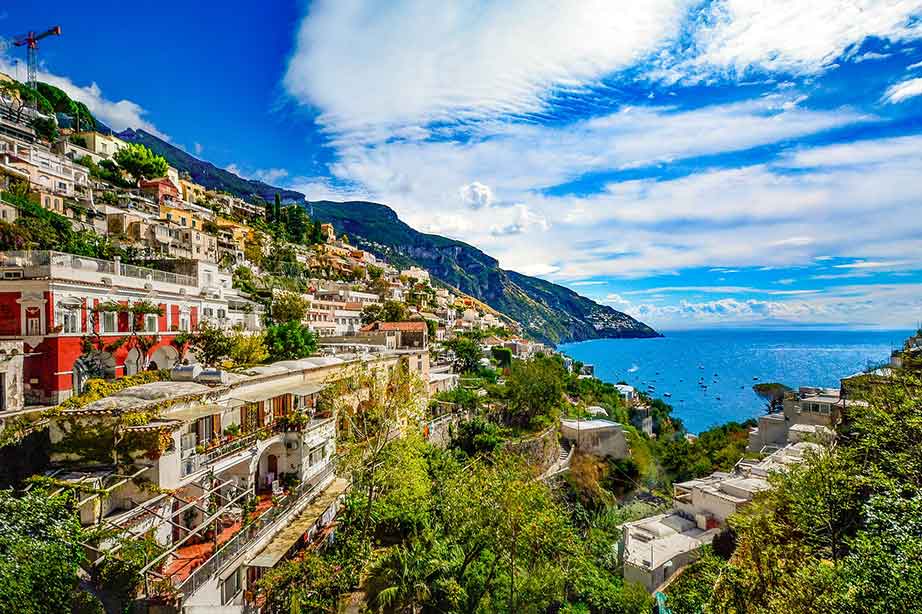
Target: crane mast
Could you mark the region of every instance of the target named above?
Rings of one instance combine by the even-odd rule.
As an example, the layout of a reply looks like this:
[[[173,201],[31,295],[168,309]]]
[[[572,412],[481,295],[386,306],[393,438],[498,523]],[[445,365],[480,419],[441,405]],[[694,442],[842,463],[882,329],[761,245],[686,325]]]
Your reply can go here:
[[[15,39],[13,44],[18,47],[26,47],[27,51],[27,83],[31,88],[35,89],[37,84],[37,58],[38,42],[43,39],[50,36],[60,36],[62,31],[60,26],[54,26],[42,33],[30,32]]]

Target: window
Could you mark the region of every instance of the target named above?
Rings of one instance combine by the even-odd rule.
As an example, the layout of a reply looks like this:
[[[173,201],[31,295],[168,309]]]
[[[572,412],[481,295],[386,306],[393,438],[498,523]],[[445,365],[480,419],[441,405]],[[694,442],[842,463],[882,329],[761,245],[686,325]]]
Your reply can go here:
[[[62,332],[67,333],[73,333],[80,332],[79,327],[79,318],[77,312],[71,309],[65,309],[58,313],[57,317],[62,326]]]
[[[6,373],[0,371],[0,411],[4,411],[7,409],[6,388]]]
[[[182,226],[186,226],[187,224],[187,219],[184,217],[180,219]]]
[[[189,317],[186,315],[182,315],[180,318],[180,323],[179,327],[181,331],[190,332],[190,326]]]
[[[220,319],[225,319],[226,317],[226,313],[224,309],[219,308],[217,311],[217,317]]]
[[[222,581],[221,586],[222,605],[226,605],[241,591],[241,568],[238,567],[226,578]]]
[[[113,333],[118,331],[117,324],[117,314],[113,312],[102,312],[100,322],[100,333]]]
[[[168,221],[172,221],[172,213],[167,213],[166,218]]]
[[[144,331],[147,332],[156,332],[158,329],[158,316],[155,314],[145,314]]]
[[[193,219],[192,222],[192,228],[196,228],[197,226],[197,221]]]

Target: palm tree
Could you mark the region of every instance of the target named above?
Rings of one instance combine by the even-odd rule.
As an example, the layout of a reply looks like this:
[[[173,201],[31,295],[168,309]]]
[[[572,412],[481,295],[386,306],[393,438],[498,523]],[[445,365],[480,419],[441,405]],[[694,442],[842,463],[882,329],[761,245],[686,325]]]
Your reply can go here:
[[[378,561],[372,567],[366,582],[368,601],[374,612],[417,614],[431,595],[430,587],[434,578],[444,571],[445,564],[435,554],[431,546],[416,541],[408,547],[402,544],[392,548]]]

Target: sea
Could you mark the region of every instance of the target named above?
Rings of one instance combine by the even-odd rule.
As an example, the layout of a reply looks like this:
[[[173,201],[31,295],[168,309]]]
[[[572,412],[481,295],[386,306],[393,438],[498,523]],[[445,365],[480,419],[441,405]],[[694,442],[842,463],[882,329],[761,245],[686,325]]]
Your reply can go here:
[[[602,339],[560,345],[559,350],[577,360],[594,366],[596,377],[612,383],[625,382],[670,404],[676,417],[681,418],[688,432],[697,433],[730,421],[742,421],[764,414],[765,401],[752,391],[755,383],[779,382],[793,388],[804,386],[838,387],[840,378],[888,361],[891,350],[898,348],[913,331],[775,330],[714,329],[664,332],[665,337],[646,339]]]

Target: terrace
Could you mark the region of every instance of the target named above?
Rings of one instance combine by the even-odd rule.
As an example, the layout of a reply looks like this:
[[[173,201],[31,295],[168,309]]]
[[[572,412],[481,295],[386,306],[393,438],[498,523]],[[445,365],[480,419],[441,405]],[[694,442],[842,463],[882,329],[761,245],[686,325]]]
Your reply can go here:
[[[198,282],[195,277],[121,263],[117,260],[111,261],[53,251],[9,251],[0,253],[0,267],[22,269],[23,278],[52,278],[85,281],[95,283],[105,282],[108,274],[110,283],[129,286],[139,286],[138,281],[149,283],[153,282],[185,287],[198,287]]]
[[[334,476],[334,468],[331,462],[322,471],[298,486],[287,490],[277,496],[264,495],[257,498],[255,508],[246,512],[240,501],[249,493],[238,493],[238,489],[232,487],[229,496],[215,495],[216,489],[208,489],[201,499],[214,496],[224,500],[224,505],[193,529],[182,527],[188,534],[145,568],[147,592],[149,596],[177,591],[184,597],[190,596],[247,548],[269,540],[322,493]]]

